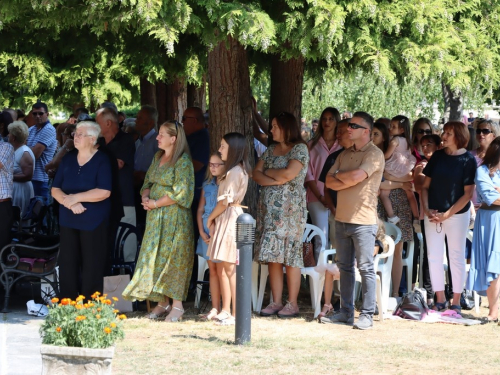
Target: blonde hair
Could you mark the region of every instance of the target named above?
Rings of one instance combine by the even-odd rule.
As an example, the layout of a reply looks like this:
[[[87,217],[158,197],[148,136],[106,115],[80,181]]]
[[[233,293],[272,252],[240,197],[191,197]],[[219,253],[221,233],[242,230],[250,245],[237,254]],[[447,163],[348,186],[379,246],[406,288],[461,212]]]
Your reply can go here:
[[[183,126],[179,122],[172,120],[164,123],[160,125],[159,130],[164,127],[167,133],[171,136],[175,136],[176,140],[174,144],[174,147],[171,160],[167,164],[170,166],[174,166],[183,154],[187,154],[190,159],[191,157],[186,137]]]
[[[14,138],[15,136],[16,141],[22,144],[24,144],[26,140],[28,137],[29,132],[28,127],[23,121],[15,121],[8,125],[8,131]]]
[[[205,176],[204,182],[211,182],[214,177],[211,172],[210,167],[208,164]],[[209,163],[212,156],[216,156],[217,157],[222,161],[222,157],[220,152],[218,151],[216,151],[212,153],[209,158]]]

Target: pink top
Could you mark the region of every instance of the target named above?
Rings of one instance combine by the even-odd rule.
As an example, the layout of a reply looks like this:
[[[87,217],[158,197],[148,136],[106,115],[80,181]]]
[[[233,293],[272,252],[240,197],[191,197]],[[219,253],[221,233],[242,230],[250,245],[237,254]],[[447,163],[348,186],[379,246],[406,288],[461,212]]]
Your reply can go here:
[[[322,137],[321,137],[314,147],[309,151],[310,157],[305,182],[311,181],[315,181],[319,190],[321,195],[324,195],[324,183],[317,181],[320,175],[325,163],[328,156],[341,148],[337,140],[329,150],[326,143]],[[318,200],[312,191],[307,187],[306,198],[306,202],[317,202]],[[308,146],[312,145],[312,141],[308,141]]]

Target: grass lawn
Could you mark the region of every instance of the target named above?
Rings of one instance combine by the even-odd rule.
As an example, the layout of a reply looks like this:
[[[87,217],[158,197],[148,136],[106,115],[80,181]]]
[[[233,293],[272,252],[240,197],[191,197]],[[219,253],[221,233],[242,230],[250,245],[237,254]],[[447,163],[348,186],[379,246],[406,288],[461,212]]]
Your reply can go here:
[[[143,318],[144,312],[129,314],[129,319],[125,321],[126,339],[118,343],[113,364],[113,374],[246,374],[294,374],[306,373],[326,375],[335,373],[402,374],[455,374],[500,373],[500,351],[498,347],[500,327],[495,324],[471,326],[444,324],[427,324],[409,321],[384,320],[381,324],[375,316],[374,328],[367,331],[360,331],[344,325],[324,325],[312,320],[312,311],[303,307],[299,318],[287,320],[254,316],[252,320],[252,340],[248,346],[234,346],[234,327],[219,327],[210,322],[200,322],[191,304],[186,304],[185,320],[179,323],[156,322]],[[479,315],[465,310],[463,316],[470,318],[487,315],[486,300],[485,297]]]

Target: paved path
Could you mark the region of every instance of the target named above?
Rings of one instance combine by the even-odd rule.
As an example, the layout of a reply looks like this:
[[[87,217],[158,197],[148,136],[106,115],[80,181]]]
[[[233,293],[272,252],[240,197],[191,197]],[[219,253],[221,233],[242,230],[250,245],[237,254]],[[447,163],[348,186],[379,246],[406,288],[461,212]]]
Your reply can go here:
[[[25,308],[17,307],[11,307],[11,313],[0,313],[0,375],[40,375],[42,371],[42,364],[40,350],[41,340],[39,334],[39,328],[44,319],[28,315]]]

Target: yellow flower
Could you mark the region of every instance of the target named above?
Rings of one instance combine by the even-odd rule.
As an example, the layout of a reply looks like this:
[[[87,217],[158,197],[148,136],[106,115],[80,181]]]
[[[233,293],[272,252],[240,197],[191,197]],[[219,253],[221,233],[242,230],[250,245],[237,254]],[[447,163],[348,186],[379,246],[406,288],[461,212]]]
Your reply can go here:
[[[57,327],[56,330],[57,332],[61,332],[62,331],[61,327]]]
[[[98,309],[97,307],[97,311],[100,312],[101,310],[100,306]]]
[[[76,298],[76,302],[79,302],[84,300],[85,298],[85,296],[81,295],[80,295]]]
[[[101,317],[101,315],[97,314],[96,317],[98,319],[102,318]]]
[[[96,305],[94,303],[90,302],[88,304],[89,307],[93,307]]]
[[[53,303],[58,303],[59,302],[59,298],[55,298],[57,297],[51,299],[52,304]]]
[[[83,308],[87,308],[90,306],[87,304],[82,305],[85,307]]]
[[[113,328],[116,328],[116,323],[112,323],[109,325]]]
[[[97,296],[101,295],[101,293],[97,291],[95,293],[96,297]]]
[[[72,301],[69,303],[73,306],[77,305],[76,304],[76,301]]]
[[[120,300],[116,297],[113,297],[111,298],[115,301],[116,301]]]
[[[112,303],[111,300],[107,299],[103,301],[105,302],[104,303],[108,305],[112,305],[110,304]]]
[[[107,294],[105,294],[101,295],[105,298],[107,297]]]
[[[84,316],[80,315],[75,318],[75,319],[77,322],[80,321],[84,320],[87,318]]]
[[[105,327],[104,330],[105,333],[107,334],[111,333],[111,329],[109,327]]]
[[[113,309],[113,313],[115,313],[115,314],[119,312],[119,310],[117,309]]]
[[[120,316],[119,314],[119,319],[123,319],[121,320],[127,319],[126,315],[125,314],[121,314]]]

